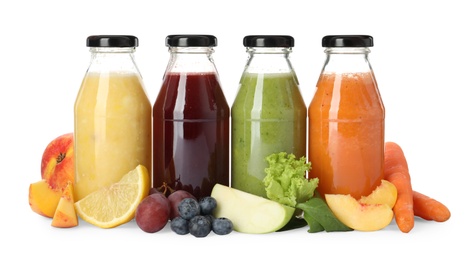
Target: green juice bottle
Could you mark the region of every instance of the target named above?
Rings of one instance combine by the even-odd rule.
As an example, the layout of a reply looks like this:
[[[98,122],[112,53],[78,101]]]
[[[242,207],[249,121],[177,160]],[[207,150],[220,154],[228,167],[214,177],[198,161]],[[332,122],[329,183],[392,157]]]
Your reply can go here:
[[[260,196],[266,197],[265,187],[262,181],[265,176],[265,169],[269,166],[265,159],[270,154],[282,152],[293,153],[298,159],[306,155],[306,127],[307,109],[301,94],[297,77],[289,59],[294,43],[293,37],[284,35],[252,35],[244,37],[243,42],[249,56],[241,78],[238,92],[231,109],[232,126],[231,131],[231,183],[232,187],[241,190]]]

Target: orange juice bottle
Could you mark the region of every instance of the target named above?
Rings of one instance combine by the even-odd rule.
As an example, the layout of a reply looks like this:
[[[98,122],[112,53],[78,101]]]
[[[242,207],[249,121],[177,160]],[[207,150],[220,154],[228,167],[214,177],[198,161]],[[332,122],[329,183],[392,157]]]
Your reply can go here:
[[[135,36],[123,35],[96,35],[87,37],[87,45],[90,49],[91,55],[91,62],[86,72],[75,102],[74,113],[74,143],[75,165],[75,182],[74,191],[76,201],[103,186],[109,185],[120,180],[122,176],[140,164],[144,165],[150,173],[152,168],[151,143],[151,105],[145,90],[141,76],[135,62],[133,53],[138,45],[138,40]]]
[[[322,38],[322,46],[325,47],[326,60],[317,83],[315,94],[308,109],[309,121],[308,158],[313,168],[308,173],[309,178],[319,177],[318,191],[322,194],[349,194],[358,199],[362,196],[369,195],[380,183],[383,176],[384,150],[384,132],[385,110],[373,71],[368,58],[370,51],[369,47],[373,47],[373,37],[366,35],[329,35]]]

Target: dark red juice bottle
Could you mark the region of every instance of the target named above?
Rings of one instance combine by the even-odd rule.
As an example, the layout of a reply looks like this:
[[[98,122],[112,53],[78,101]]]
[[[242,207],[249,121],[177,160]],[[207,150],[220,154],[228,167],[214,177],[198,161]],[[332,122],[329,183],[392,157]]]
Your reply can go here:
[[[217,41],[216,37],[209,35],[169,35],[166,39],[166,44],[169,48],[170,58],[163,80],[162,86],[153,107],[153,187],[159,187],[165,184],[176,190],[186,190],[198,198],[211,195],[212,187],[217,183],[229,186],[229,123],[230,109],[222,90],[215,65],[212,58],[213,49]]]

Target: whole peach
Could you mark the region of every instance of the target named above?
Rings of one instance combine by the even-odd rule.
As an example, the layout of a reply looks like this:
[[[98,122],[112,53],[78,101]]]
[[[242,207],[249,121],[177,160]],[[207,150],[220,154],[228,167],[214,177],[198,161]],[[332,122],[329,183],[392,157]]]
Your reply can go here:
[[[62,191],[66,188],[68,181],[74,182],[74,175],[75,171],[74,166],[74,133],[66,133],[55,138],[48,144],[43,153],[41,163],[41,177],[49,184],[52,189]]]

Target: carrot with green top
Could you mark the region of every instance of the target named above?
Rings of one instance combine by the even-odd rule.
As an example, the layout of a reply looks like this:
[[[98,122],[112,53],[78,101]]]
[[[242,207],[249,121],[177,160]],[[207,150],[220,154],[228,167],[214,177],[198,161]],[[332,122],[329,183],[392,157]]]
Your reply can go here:
[[[396,222],[398,227],[402,232],[406,233],[410,232],[414,225],[413,193],[410,175],[406,159],[403,151],[399,145],[393,142],[386,142],[385,145],[384,174],[384,179],[394,184],[397,189],[397,200],[393,208]]]
[[[448,220],[450,218],[451,214],[449,210],[445,205],[438,201],[428,196],[416,191],[413,191],[413,205],[414,215],[422,218],[426,220],[431,220],[439,222],[443,222]]]

